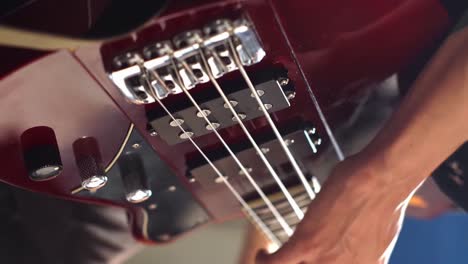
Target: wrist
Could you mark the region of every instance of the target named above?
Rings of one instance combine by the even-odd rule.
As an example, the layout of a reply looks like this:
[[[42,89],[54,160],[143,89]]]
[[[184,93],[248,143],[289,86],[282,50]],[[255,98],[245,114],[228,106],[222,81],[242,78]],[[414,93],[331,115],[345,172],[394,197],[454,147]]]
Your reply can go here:
[[[350,187],[354,188],[356,192],[358,192],[365,196],[372,197],[390,197],[398,203],[410,196],[431,173],[411,172],[409,167],[401,166],[397,161],[393,161],[384,153],[373,153],[369,151],[363,151],[348,158],[337,167],[337,170],[345,170],[343,174],[348,174]]]

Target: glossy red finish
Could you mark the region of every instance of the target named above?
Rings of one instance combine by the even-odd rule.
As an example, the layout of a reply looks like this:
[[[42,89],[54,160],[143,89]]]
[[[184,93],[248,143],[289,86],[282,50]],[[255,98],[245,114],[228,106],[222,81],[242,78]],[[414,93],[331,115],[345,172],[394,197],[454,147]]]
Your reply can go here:
[[[69,191],[80,183],[73,157],[72,142],[81,136],[95,137],[101,148],[104,164],[108,163],[119,147],[130,122],[138,129],[216,220],[226,219],[238,214],[240,207],[226,188],[221,185],[215,185],[209,189],[187,182],[185,157],[195,150],[189,142],[171,146],[156,137],[150,137],[146,130],[147,122],[144,106],[137,106],[126,102],[108,77],[106,70],[110,59],[124,51],[142,47],[157,41],[168,39],[183,31],[201,27],[217,18],[247,16],[253,23],[268,55],[260,64],[247,68],[249,74],[254,75],[256,70],[277,67],[285,67],[296,87],[297,96],[291,108],[274,114],[274,118],[280,126],[287,126],[293,120],[301,119],[314,123],[322,135],[326,135],[308,92],[305,80],[301,76],[298,64],[302,67],[309,83],[332,126],[339,127],[349,116],[357,98],[378,82],[402,69],[411,62],[445,32],[449,23],[446,12],[437,0],[352,0],[348,1],[336,0],[321,1],[307,0],[272,1],[268,0],[220,1],[200,1],[196,7],[183,2],[180,6],[175,3],[162,16],[154,18],[143,28],[121,39],[78,49],[71,54],[65,50],[50,54],[7,76],[0,83],[0,159],[8,171],[0,176],[3,181],[31,190],[51,193],[72,199],[79,199],[70,195]],[[23,130],[35,125],[46,125],[52,127],[57,135],[65,169],[63,175],[52,181],[38,183],[30,181],[25,174],[16,142]],[[232,143],[244,139],[241,129],[236,127],[223,130],[222,135]],[[196,139],[200,146],[209,149],[219,144],[213,134]],[[247,123],[249,128],[259,134],[267,129],[265,120],[261,118]],[[166,103],[177,103],[177,96],[168,99]],[[281,32],[282,25],[292,49]],[[242,191],[242,183],[238,182],[237,187]],[[197,89],[211,89],[206,85]],[[227,79],[239,77],[234,74]]]
[[[98,84],[68,51],[59,51],[29,64],[3,78],[0,83],[0,128],[2,132],[0,136],[0,158],[3,172],[1,180],[20,187],[61,196],[70,196],[70,191],[81,184],[73,154],[73,142],[79,138],[85,136],[94,137],[100,144],[104,161],[107,165],[115,156],[127,132],[130,123]],[[37,126],[46,126],[54,129],[64,167],[63,176],[49,181],[41,182],[34,182],[29,179],[23,164],[20,140],[22,133],[28,129]]]

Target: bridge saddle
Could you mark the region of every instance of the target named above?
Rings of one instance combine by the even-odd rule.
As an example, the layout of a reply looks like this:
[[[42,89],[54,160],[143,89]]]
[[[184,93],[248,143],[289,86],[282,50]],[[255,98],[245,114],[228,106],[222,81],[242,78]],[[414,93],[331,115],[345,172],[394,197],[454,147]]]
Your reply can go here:
[[[245,18],[233,21],[225,19],[219,19],[200,30],[187,31],[174,37],[172,41],[163,41],[149,45],[141,50],[129,52],[114,58],[113,69],[108,75],[129,102],[136,104],[152,104],[158,99],[163,99],[172,94],[182,93],[184,88],[191,89],[202,83],[210,82],[210,75],[214,78],[219,78],[229,72],[238,70],[232,52],[236,52],[243,66],[248,66],[259,62],[264,58],[265,53],[251,24]],[[235,50],[231,50],[231,42]]]

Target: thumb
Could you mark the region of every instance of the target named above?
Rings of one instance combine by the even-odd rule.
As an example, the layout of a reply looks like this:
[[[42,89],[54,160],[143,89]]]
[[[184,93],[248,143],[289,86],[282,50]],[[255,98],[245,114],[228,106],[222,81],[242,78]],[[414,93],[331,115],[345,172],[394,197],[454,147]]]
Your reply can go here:
[[[268,254],[265,250],[259,251],[259,252],[256,257],[255,263],[258,264],[295,264],[301,261],[303,257],[301,254],[296,254],[296,247],[292,246],[291,243],[286,243],[280,250],[273,254]]]

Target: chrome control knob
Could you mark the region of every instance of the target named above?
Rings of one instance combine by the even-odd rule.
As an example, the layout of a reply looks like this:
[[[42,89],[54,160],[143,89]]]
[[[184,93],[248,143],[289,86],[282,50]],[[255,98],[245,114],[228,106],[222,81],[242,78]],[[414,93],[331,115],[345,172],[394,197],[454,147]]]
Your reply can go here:
[[[152,192],[149,188],[149,186],[145,171],[143,162],[141,158],[137,153],[133,152],[127,152],[120,158],[119,163],[120,171],[124,185],[126,193],[126,201],[133,203],[140,203],[146,200],[152,196]]]
[[[84,137],[79,139],[74,142],[73,147],[75,158],[76,163],[81,177],[82,183],[82,187],[87,190],[93,191],[97,190],[101,188],[106,184],[108,179],[105,172],[99,147],[97,142],[94,138],[90,137]]]
[[[54,131],[50,127],[41,126],[39,127],[34,127],[27,130],[21,135],[21,144],[22,146],[24,163],[29,175],[30,179],[36,181],[44,181],[52,179],[58,176],[62,172],[63,167],[57,142]]]

